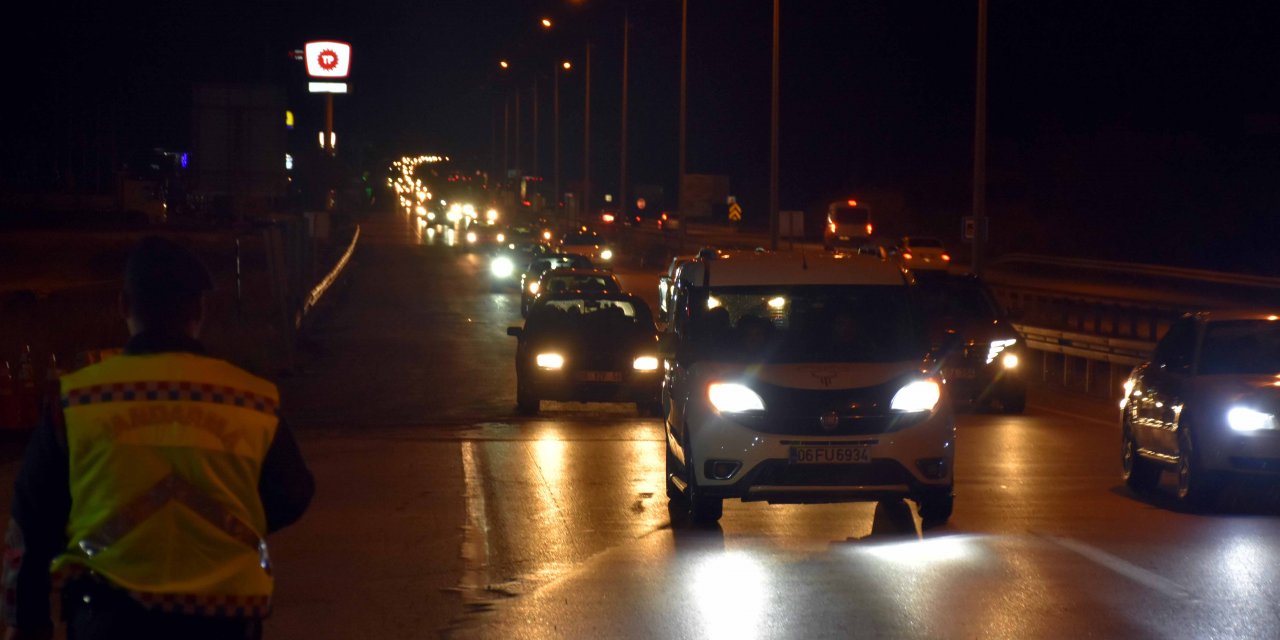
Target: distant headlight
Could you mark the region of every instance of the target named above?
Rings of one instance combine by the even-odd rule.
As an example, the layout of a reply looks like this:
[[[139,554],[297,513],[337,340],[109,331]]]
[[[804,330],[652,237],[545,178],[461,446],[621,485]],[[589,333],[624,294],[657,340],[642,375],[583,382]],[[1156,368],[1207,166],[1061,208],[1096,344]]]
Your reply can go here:
[[[891,401],[891,409],[906,412],[917,412],[932,411],[938,403],[941,397],[940,386],[932,380],[917,380],[902,387],[893,397]]]
[[[530,294],[536,294],[540,287],[538,281],[531,281],[528,286],[528,290]]]
[[[539,368],[557,370],[562,368],[564,364],[564,359],[562,355],[552,352],[540,353],[535,356],[535,363]]]
[[[466,242],[475,244],[478,238],[478,237],[475,231],[468,231],[466,235]]]
[[[1004,369],[1013,369],[1018,367],[1019,363],[1019,357],[1015,354],[1007,354],[1002,357],[1001,362]]]
[[[493,222],[497,220],[498,216],[498,211],[495,209],[489,209],[486,213],[486,218],[489,222]]]
[[[505,234],[501,233],[498,233],[496,237],[496,241],[500,243],[505,241]]]
[[[723,413],[734,413],[750,411],[764,411],[763,399],[756,393],[745,385],[734,383],[712,383],[708,388],[708,399],[716,410]]]
[[[601,251],[599,255],[601,259],[606,261],[611,260],[614,254],[611,249],[606,248]]]
[[[658,367],[658,359],[653,356],[641,356],[634,359],[633,364],[633,369],[640,371],[655,371]]]
[[[1274,415],[1243,407],[1232,407],[1227,414],[1227,423],[1233,430],[1242,431],[1275,430],[1276,426]]]
[[[552,236],[552,235],[551,231],[547,230],[543,232],[542,237],[546,240],[551,240]]]
[[[492,275],[498,278],[506,278],[511,276],[514,271],[514,264],[510,259],[504,256],[498,256],[491,263],[491,271]]]
[[[997,340],[990,342],[989,351],[987,356],[986,363],[989,364],[995,360],[998,355],[1008,347],[1012,346],[1016,343],[1016,339],[1006,339],[1002,340]]]

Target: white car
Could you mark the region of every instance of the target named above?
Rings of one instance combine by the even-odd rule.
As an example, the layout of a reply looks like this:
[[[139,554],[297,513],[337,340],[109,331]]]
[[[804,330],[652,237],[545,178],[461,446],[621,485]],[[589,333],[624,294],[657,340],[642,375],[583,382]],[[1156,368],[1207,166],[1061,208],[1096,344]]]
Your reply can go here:
[[[667,363],[663,394],[667,447],[667,491],[675,507],[697,523],[719,520],[725,498],[776,503],[823,503],[905,498],[914,500],[926,527],[944,524],[952,513],[955,430],[951,405],[930,355],[930,346],[912,306],[913,275],[896,262],[860,254],[742,252],[705,254],[678,269],[674,321],[663,336]]]
[[[950,268],[951,257],[940,239],[934,237],[916,236],[902,237],[898,250],[900,256],[904,264],[908,267],[915,270],[946,270]]]
[[[611,268],[616,260],[615,252],[608,241],[599,233],[588,230],[584,227],[566,234],[561,238],[558,251],[562,253],[569,253],[583,255],[589,258],[597,268]]]

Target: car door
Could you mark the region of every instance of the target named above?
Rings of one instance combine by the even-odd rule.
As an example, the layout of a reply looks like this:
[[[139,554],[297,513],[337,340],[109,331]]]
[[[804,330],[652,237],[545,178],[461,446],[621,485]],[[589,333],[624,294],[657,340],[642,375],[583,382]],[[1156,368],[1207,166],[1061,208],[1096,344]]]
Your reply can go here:
[[[1178,451],[1176,431],[1185,387],[1192,373],[1199,332],[1199,324],[1194,318],[1183,318],[1172,325],[1167,333],[1157,344],[1152,361],[1135,387],[1142,395],[1135,394],[1136,409],[1133,424],[1135,438],[1139,447],[1161,455],[1174,456]]]

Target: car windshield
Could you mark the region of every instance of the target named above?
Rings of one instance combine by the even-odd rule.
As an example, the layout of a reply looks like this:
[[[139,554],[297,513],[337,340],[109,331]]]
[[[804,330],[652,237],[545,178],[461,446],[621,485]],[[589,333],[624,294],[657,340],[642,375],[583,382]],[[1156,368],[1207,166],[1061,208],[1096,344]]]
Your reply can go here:
[[[1280,322],[1261,320],[1224,320],[1209,323],[1202,345],[1199,373],[1205,375],[1228,374],[1280,374]]]
[[[566,235],[563,240],[563,244],[568,245],[592,245],[602,243],[601,237],[596,232],[574,232]]]
[[[807,286],[730,287],[711,290],[703,308],[692,321],[690,334],[697,356],[715,360],[780,363],[823,362],[895,362],[922,358],[928,350],[915,323],[906,287],[897,286]]]
[[[572,291],[595,292],[603,292],[607,290],[616,290],[613,279],[605,275],[559,274],[547,274],[546,279],[546,291],[552,293]]]
[[[653,331],[652,318],[648,307],[638,299],[619,298],[571,297],[545,300],[534,306],[526,323],[526,330],[536,333],[545,331],[558,332],[571,335],[578,331],[594,332],[603,335],[638,327]]]
[[[850,208],[846,207],[836,209],[832,215],[832,221],[840,225],[852,224],[857,225],[866,224],[868,220],[867,210],[859,208]]]
[[[970,278],[962,278],[946,276],[941,278],[923,278],[918,280],[919,284],[915,291],[915,298],[923,318],[966,319],[985,321],[996,320],[999,316],[998,308],[988,292],[981,283]]]

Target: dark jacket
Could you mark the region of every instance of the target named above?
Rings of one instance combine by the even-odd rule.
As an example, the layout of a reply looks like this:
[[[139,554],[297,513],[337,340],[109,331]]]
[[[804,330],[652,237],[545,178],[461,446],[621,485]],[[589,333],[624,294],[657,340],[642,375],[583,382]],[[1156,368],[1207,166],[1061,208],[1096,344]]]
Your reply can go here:
[[[42,421],[33,434],[17,477],[4,559],[4,615],[6,624],[22,629],[37,629],[51,626],[50,594],[51,590],[50,564],[67,546],[66,530],[71,507],[68,452],[66,448],[62,411],[58,402],[51,402],[45,409]],[[314,480],[289,429],[281,420],[263,463],[259,483],[259,493],[264,507],[269,532],[274,532],[297,521],[307,508],[314,493]],[[203,353],[202,344],[188,337],[144,333],[132,337],[123,352],[132,355],[174,352]]]

